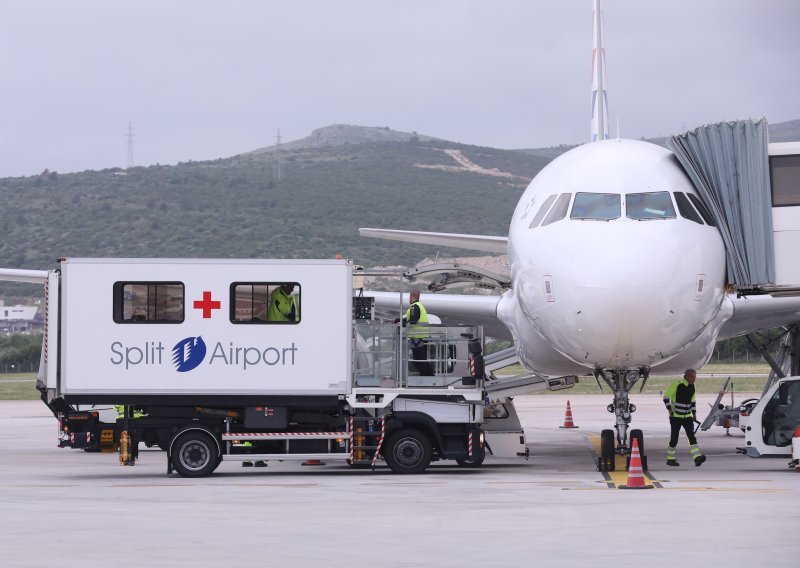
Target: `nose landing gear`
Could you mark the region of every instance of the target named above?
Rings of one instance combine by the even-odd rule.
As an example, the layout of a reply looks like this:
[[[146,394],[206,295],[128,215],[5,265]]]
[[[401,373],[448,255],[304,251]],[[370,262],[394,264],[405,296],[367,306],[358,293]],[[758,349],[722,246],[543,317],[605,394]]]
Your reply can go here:
[[[608,405],[607,410],[615,415],[616,419],[614,428],[616,433],[610,429],[603,430],[601,434],[601,453],[598,465],[598,471],[615,471],[615,455],[630,456],[631,448],[628,442],[628,428],[636,408],[629,400],[630,391],[641,377],[642,385],[639,392],[643,389],[649,375],[649,369],[644,367],[637,370],[628,370],[622,369],[614,370],[594,369],[594,374],[599,386],[601,378],[614,393],[614,401]],[[646,470],[646,459],[642,450],[643,446],[643,435],[641,430],[631,430],[631,438],[637,438],[638,444],[643,457],[643,466]]]

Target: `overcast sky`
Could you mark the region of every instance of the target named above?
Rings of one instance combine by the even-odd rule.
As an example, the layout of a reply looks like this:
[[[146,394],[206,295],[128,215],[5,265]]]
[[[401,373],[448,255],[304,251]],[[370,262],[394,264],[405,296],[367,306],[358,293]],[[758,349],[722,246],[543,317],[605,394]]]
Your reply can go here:
[[[124,136],[129,120],[135,129],[135,164],[142,165],[224,157],[272,144],[279,127],[285,141],[305,137],[315,128],[337,123],[390,127],[473,144],[505,148],[537,147],[588,141],[592,0],[392,0],[217,0],[4,0],[0,6],[0,176],[32,175],[47,169],[66,172],[126,165],[127,148]],[[707,122],[763,116],[773,123],[800,118],[800,0],[604,0],[609,110],[612,136],[619,118],[623,137],[667,135]]]

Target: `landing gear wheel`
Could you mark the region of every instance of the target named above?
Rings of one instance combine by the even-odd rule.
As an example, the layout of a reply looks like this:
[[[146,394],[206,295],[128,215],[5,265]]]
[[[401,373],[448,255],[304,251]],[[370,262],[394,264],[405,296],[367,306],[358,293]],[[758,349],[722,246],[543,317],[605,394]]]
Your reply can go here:
[[[601,431],[601,453],[598,464],[598,471],[615,471],[615,442],[613,430],[606,429]]]
[[[426,469],[432,458],[432,446],[428,437],[423,433],[417,430],[404,428],[390,435],[383,453],[384,458],[393,473],[404,474],[420,473]]]
[[[458,459],[456,460],[459,466],[463,468],[477,468],[481,466],[484,460],[484,456],[480,458],[476,458]]]
[[[173,467],[181,477],[204,477],[213,472],[221,462],[216,442],[209,434],[199,431],[189,431],[179,436],[172,445],[172,461]]]
[[[638,446],[643,470],[648,470],[647,459],[645,454],[644,445],[644,441],[643,432],[639,429],[633,429],[630,433],[630,450],[632,453],[633,441],[636,438]],[[630,458],[630,453],[629,455],[626,467],[629,466]]]

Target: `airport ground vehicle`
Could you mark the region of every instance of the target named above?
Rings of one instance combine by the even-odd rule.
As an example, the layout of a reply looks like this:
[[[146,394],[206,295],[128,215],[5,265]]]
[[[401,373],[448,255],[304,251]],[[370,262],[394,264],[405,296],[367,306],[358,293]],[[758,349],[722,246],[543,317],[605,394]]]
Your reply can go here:
[[[452,459],[471,466],[484,459],[484,418],[483,333],[480,327],[400,326],[373,321],[371,299],[353,296],[353,265],[345,260],[67,259],[62,259],[58,270],[45,272],[46,320],[39,386],[43,399],[60,420],[60,446],[108,451],[119,447],[121,463],[134,465],[140,440],[166,449],[168,469],[188,478],[209,475],[225,460],[342,460],[354,466],[371,466],[382,456],[394,473],[422,472],[433,459]],[[410,336],[423,337],[436,372],[430,377],[408,372],[408,340]],[[124,405],[124,418],[103,422],[96,410],[76,410],[75,405]],[[281,293],[294,312],[288,320],[274,321],[265,315]]]
[[[740,450],[750,457],[774,457],[791,456],[790,466],[794,467],[800,471],[800,443],[794,440],[796,431],[800,426],[800,377],[787,377],[776,382],[755,405],[748,408],[749,413],[740,415],[740,424],[745,433],[746,446]]]

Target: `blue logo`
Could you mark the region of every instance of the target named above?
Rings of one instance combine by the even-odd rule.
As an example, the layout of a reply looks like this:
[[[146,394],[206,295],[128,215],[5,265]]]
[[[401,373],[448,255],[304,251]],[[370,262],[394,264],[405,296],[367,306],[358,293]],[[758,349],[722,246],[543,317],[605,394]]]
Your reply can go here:
[[[182,340],[175,345],[172,350],[173,358],[172,360],[178,372],[186,372],[194,369],[201,364],[205,357],[207,349],[206,345],[201,336],[196,337],[188,337]]]

